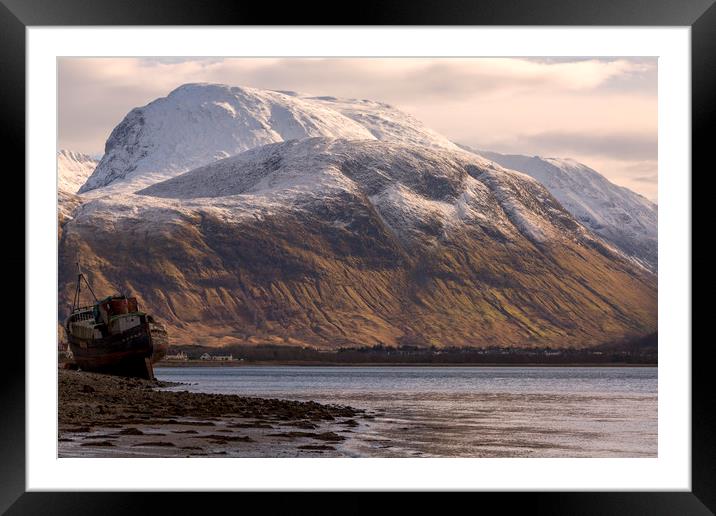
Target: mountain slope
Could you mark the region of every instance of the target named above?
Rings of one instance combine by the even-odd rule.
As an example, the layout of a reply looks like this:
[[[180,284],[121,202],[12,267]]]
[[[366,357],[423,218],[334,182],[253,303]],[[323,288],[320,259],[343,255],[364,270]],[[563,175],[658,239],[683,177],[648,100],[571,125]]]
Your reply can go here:
[[[628,189],[611,183],[603,176],[587,166],[570,159],[542,158],[537,156],[507,155],[485,151],[472,151],[505,167],[525,173],[537,180],[546,187],[555,198],[582,224],[628,255],[652,270],[656,271],[658,267],[658,210],[654,203]]]
[[[166,320],[177,343],[282,343],[329,348],[378,344],[538,346],[590,346],[618,338],[649,333],[656,329],[656,278],[592,236],[536,180],[465,152],[365,139],[354,140],[311,138],[263,146],[148,187],[138,194],[126,193],[92,199],[78,208],[73,219],[66,224],[60,243],[60,307],[71,297],[74,274],[73,265],[79,258],[90,275],[96,292],[107,293],[119,289],[137,294],[144,307]]]

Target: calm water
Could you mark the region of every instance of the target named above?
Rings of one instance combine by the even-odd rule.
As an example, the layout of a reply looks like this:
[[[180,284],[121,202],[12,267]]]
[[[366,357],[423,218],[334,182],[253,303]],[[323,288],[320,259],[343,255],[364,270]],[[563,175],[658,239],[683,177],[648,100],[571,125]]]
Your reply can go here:
[[[405,457],[416,456],[472,457],[654,457],[657,453],[657,368],[503,367],[335,367],[243,366],[239,367],[200,367],[156,368],[158,379],[192,383],[175,389],[345,404],[374,411],[377,418],[364,422],[341,448],[345,454],[357,456]]]

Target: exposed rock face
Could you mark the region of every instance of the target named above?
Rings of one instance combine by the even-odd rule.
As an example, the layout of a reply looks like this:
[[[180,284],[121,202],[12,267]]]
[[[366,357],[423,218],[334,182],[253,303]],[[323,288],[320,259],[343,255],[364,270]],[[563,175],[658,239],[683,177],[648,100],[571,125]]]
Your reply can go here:
[[[72,294],[75,262],[79,255],[96,291],[106,294],[119,288],[137,295],[142,306],[165,320],[176,343],[283,343],[331,348],[348,345],[403,344],[486,346],[589,346],[620,337],[644,334],[656,330],[656,277],[589,233],[536,180],[460,150],[364,139],[310,138],[260,147],[148,187],[137,194],[124,193],[93,199],[80,206],[64,228],[60,243],[60,312]]]
[[[640,263],[654,271],[658,269],[658,210],[656,204],[626,188],[613,184],[597,172],[583,164],[570,159],[542,158],[537,156],[507,155],[492,152],[474,151],[479,154],[505,167],[519,171],[529,175],[543,184],[562,205],[568,211],[583,225]]]

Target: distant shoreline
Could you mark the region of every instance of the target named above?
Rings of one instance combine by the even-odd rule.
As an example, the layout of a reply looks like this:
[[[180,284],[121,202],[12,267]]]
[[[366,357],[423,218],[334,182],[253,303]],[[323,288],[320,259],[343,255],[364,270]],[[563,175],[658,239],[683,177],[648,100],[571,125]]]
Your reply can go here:
[[[359,363],[315,361],[229,361],[189,360],[191,361],[159,361],[154,367],[178,368],[185,367],[234,367],[257,366],[296,366],[313,367],[317,366],[336,367],[469,367],[655,367],[659,365],[655,363],[526,363],[440,363],[421,362],[417,363],[403,362],[365,362]]]
[[[457,346],[444,347],[407,345],[394,346],[376,345],[371,347],[323,349],[285,345],[261,344],[255,346],[229,345],[217,347],[195,344],[174,344],[160,365],[170,367],[198,366],[287,365],[294,366],[347,366],[366,367],[370,366],[467,367],[607,367],[649,366],[654,368],[658,363],[658,335],[654,333],[635,339],[609,343],[596,344],[584,349],[564,348],[503,348],[496,346],[471,347]]]

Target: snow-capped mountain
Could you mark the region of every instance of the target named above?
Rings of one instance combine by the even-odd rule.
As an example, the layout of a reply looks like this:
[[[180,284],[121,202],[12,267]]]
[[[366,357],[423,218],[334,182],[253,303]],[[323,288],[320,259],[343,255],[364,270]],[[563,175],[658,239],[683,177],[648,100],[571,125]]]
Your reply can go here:
[[[656,272],[658,265],[658,212],[656,204],[626,188],[613,184],[600,174],[587,166],[570,159],[544,158],[538,156],[508,155],[485,151],[472,151],[503,166],[527,174],[543,184],[556,199],[583,225],[628,255]]]
[[[105,153],[95,171],[81,189],[82,193],[110,185],[122,184],[125,189],[138,189],[197,167],[266,144],[311,137],[381,140],[456,148],[451,142],[430,130],[411,117],[387,105],[366,100],[342,100],[331,97],[311,97],[294,93],[204,83],[184,85],[143,107],[133,109],[112,132],[106,143]]]
[[[108,138],[105,155],[77,195],[66,193],[59,207],[67,212],[60,225],[60,307],[72,297],[76,261],[83,262],[96,291],[108,294],[118,290],[138,295],[143,306],[165,320],[176,343],[275,343],[325,347],[408,344],[444,346],[588,346],[652,332],[656,329],[657,277],[632,259],[650,264],[636,243],[650,236],[649,204],[643,206],[589,169],[565,161],[541,160],[561,172],[528,170],[518,161],[498,164],[498,155],[481,156],[455,145],[405,113],[379,102],[207,84],[190,84],[178,88],[165,97],[130,112]],[[619,237],[634,232],[627,246]]]
[[[99,161],[86,154],[63,149],[57,152],[58,190],[73,194],[77,192],[96,168]]]
[[[80,191],[93,196],[110,194],[114,191],[136,191],[187,171],[265,144],[310,137],[345,138],[355,140],[378,140],[390,143],[419,145],[458,151],[457,146],[410,116],[386,104],[365,99],[342,99],[328,96],[318,97],[287,91],[274,91],[214,84],[187,84],[141,108],[133,109],[114,130],[107,141],[105,156]],[[637,194],[611,183],[592,169],[573,161],[501,154],[485,152],[481,154],[505,167],[528,174],[541,182],[580,222],[626,254],[654,271],[657,267],[657,225],[656,206]]]
[[[60,243],[60,301],[72,295],[75,261],[82,261],[97,292],[121,291],[135,293],[146,308],[164,319],[178,343],[277,343],[325,347],[408,344],[444,346],[588,346],[615,339],[652,332],[656,327],[656,277],[591,235],[538,181],[465,151],[364,138],[348,140],[321,137],[287,141],[258,147],[149,186],[136,194],[126,191],[87,200],[64,227]]]

